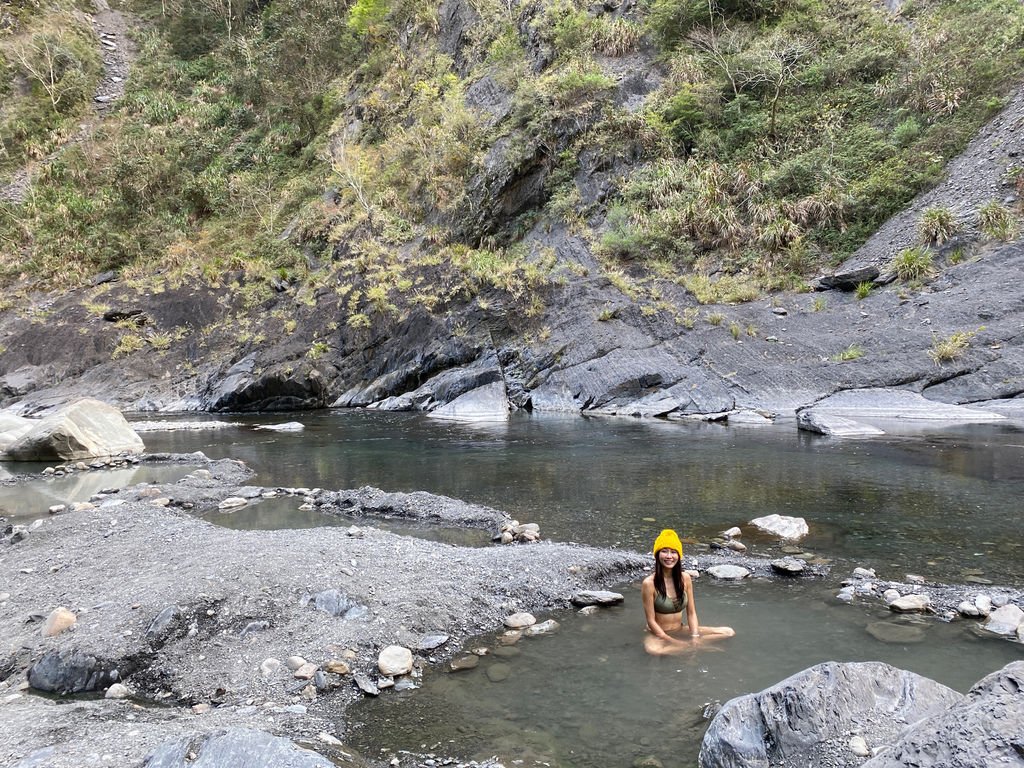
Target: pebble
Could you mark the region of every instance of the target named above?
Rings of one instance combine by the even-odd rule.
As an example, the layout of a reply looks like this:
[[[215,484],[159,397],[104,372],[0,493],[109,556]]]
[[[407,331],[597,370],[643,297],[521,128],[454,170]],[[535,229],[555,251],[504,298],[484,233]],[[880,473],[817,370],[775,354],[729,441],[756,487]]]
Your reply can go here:
[[[531,613],[521,612],[507,616],[504,620],[504,625],[511,629],[522,629],[531,626],[536,623],[536,619]]]
[[[487,678],[492,682],[501,682],[507,679],[511,676],[511,666],[504,663],[496,663],[489,666],[486,671]]]
[[[232,509],[248,505],[248,500],[237,496],[234,497],[228,497],[218,504],[218,509],[224,510],[227,509]]]
[[[343,746],[343,742],[338,739],[334,736],[326,732],[322,732],[317,735],[318,740],[328,745],[338,747]]]
[[[77,621],[77,616],[71,611],[64,607],[58,607],[51,612],[44,622],[41,632],[43,637],[51,637],[59,634],[65,631],[74,625]]]
[[[326,663],[325,667],[325,671],[329,673],[343,675],[349,674],[351,670],[349,665],[347,662],[339,660],[331,660]]]
[[[10,599],[11,595],[9,592],[0,592],[0,602],[5,602]]]
[[[843,602],[850,603],[854,601],[854,587],[851,586],[842,588],[836,596],[837,599]]]
[[[468,655],[451,660],[449,667],[452,672],[468,670],[476,668],[479,664],[479,657],[474,655]]]
[[[741,528],[734,526],[722,532],[721,531],[721,535],[727,538],[731,538],[740,537],[742,533]]]
[[[849,747],[853,754],[859,757],[867,757],[871,755],[871,751],[867,744],[867,743],[863,736],[855,735],[849,741]]]
[[[104,696],[108,699],[127,699],[130,695],[130,690],[123,684],[119,683],[115,683],[110,686],[107,689]]]
[[[926,582],[925,578],[919,575],[913,574],[906,574],[905,580],[907,583],[921,585],[925,584]]]
[[[740,566],[726,564],[713,566],[707,569],[708,573],[715,578],[723,580],[739,580],[745,578],[750,575],[750,571]]]
[[[891,588],[885,591],[884,591],[882,596],[886,603],[890,604],[894,601],[900,598],[900,594],[898,590]]]
[[[56,504],[58,505],[53,505],[48,508],[48,514],[53,515],[59,514],[67,510],[67,505],[63,504]]]
[[[194,714],[199,715],[205,714],[209,712],[212,708],[210,704],[205,702],[194,704],[191,709]]]
[[[747,551],[747,547],[741,542],[733,540],[729,540],[726,544],[727,548],[733,551],[739,552],[743,552]]]
[[[535,636],[551,634],[557,631],[560,626],[558,622],[553,619],[550,619],[545,621],[528,627],[524,630],[524,634],[528,636]]]
[[[987,616],[991,613],[993,605],[989,595],[981,594],[975,598],[975,604],[981,616]]]
[[[873,579],[876,578],[876,573],[874,569],[869,569],[860,567],[854,568],[853,575],[862,578],[869,578]]]
[[[411,650],[402,646],[392,645],[386,647],[380,651],[377,662],[380,673],[385,676],[402,675],[407,674],[412,671],[413,663],[413,656]]]
[[[930,606],[930,600],[927,595],[915,594],[911,594],[899,598],[893,601],[889,605],[889,609],[899,612],[921,612],[927,610]]]
[[[516,630],[510,630],[505,632],[500,636],[498,638],[498,644],[504,646],[509,646],[514,645],[519,642],[523,635],[522,631]]]
[[[305,659],[299,656],[291,656],[285,662],[289,670],[294,672],[307,663]]]
[[[318,667],[314,664],[307,662],[297,669],[293,671],[293,677],[302,680],[308,680],[313,678],[317,671]]]
[[[589,616],[598,613],[600,609],[597,605],[589,605],[581,608],[578,612],[579,615]]]

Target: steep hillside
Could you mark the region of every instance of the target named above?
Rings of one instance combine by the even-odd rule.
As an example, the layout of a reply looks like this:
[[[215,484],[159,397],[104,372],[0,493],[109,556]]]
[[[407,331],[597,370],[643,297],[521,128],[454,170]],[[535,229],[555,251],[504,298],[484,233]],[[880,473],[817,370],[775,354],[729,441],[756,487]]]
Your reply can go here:
[[[503,381],[514,405],[657,415],[728,410],[736,405],[785,410],[841,388],[903,384],[958,402],[1015,396],[1024,384],[999,370],[1020,370],[1020,315],[1006,274],[1020,265],[1021,102],[1008,98],[1021,79],[1024,15],[1012,0],[908,3],[893,9],[855,0],[740,0],[582,5],[569,2],[290,2],[264,4],[136,3],[138,59],[121,100],[90,139],[59,149],[71,111],[44,110],[47,91],[14,52],[53,18],[39,7],[5,19],[4,51],[13,99],[2,115],[8,153],[0,170],[15,178],[29,156],[10,126],[17,110],[45,113],[32,127],[52,154],[23,200],[0,205],[0,263],[7,283],[0,368],[5,397],[30,409],[81,391],[140,408],[262,409],[356,405],[430,409],[482,384]],[[942,188],[881,231],[858,255],[878,265],[853,292],[811,296],[818,273],[834,270],[892,216],[943,179],[946,164],[993,115],[997,119]]]

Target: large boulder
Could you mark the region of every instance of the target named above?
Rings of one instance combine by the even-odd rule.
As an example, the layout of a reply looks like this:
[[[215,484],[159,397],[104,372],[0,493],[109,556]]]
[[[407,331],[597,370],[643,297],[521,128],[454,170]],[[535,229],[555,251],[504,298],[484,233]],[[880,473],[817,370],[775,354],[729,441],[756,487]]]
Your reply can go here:
[[[713,720],[703,740],[699,757],[699,768],[768,768],[772,766],[828,765],[834,768],[854,768],[864,762],[851,745],[850,733],[859,734],[869,748],[893,743],[911,723],[940,714],[963,698],[960,693],[927,678],[877,662],[848,663],[826,662],[799,673],[761,692],[738,697],[727,702]]]
[[[301,748],[287,739],[274,736],[262,731],[239,728],[230,728],[226,730],[208,732],[198,736],[189,736],[166,743],[156,748],[145,760],[143,768],[246,768],[333,768],[334,763],[315,752]]]
[[[864,764],[862,768],[944,768],[948,766],[997,766],[1024,768],[1024,661],[1017,661],[985,677],[974,686],[963,699],[949,708],[909,728],[892,746]]]
[[[18,439],[30,430],[34,424],[33,420],[13,414],[4,412],[0,412],[0,451],[4,451]]]
[[[141,453],[144,449],[143,442],[131,427],[118,409],[94,399],[82,399],[42,419],[34,421],[29,429],[12,442],[0,456],[6,460],[31,461],[65,461]]]
[[[61,694],[69,694],[102,690],[120,679],[121,675],[115,664],[74,649],[54,650],[49,651],[36,663],[29,668],[27,678],[31,687],[37,690]]]

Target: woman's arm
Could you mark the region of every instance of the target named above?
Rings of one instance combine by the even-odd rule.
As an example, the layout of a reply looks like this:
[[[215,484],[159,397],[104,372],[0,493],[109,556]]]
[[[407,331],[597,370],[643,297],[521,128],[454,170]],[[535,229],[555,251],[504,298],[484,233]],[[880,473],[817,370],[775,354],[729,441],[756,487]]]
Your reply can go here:
[[[642,583],[642,599],[647,626],[654,635],[661,639],[669,642],[678,643],[679,641],[667,634],[655,619],[654,601],[655,589],[652,579],[645,579]]]
[[[689,574],[683,573],[683,579],[684,589],[687,599],[686,609],[687,623],[692,637],[700,637],[700,627],[698,621],[692,584],[692,579]]]

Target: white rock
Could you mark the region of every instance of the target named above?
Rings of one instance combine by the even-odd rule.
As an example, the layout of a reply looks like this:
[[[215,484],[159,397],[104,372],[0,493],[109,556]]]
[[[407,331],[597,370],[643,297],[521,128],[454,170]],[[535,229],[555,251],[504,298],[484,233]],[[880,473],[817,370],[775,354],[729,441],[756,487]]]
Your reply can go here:
[[[974,598],[974,604],[978,606],[978,612],[985,616],[992,612],[992,599],[987,595],[982,594]]]
[[[130,697],[130,691],[126,686],[120,683],[114,683],[105,691],[105,698],[110,699],[124,699]]]
[[[296,432],[304,430],[304,426],[302,423],[293,421],[279,424],[262,425],[258,425],[254,428],[258,430],[284,432]]]
[[[906,574],[905,579],[906,582],[912,584],[921,585],[926,583],[926,579],[920,575],[912,574]]]
[[[305,659],[299,656],[290,656],[285,663],[289,670],[293,672],[297,670],[307,663]]]
[[[836,596],[837,599],[843,602],[849,603],[853,602],[854,598],[854,587],[844,587]]]
[[[855,735],[849,739],[849,747],[853,754],[859,757],[867,757],[871,755],[871,751],[864,737],[859,735]]]
[[[853,575],[864,578],[876,578],[876,573],[874,569],[869,569],[858,567],[853,570]]]
[[[531,613],[521,612],[510,615],[504,619],[504,625],[511,629],[522,629],[531,626],[536,623],[536,619]]]
[[[338,739],[334,736],[325,732],[320,732],[317,737],[320,742],[337,747],[343,746],[343,742]]]
[[[77,616],[71,611],[64,607],[58,607],[51,612],[44,622],[42,629],[42,637],[49,637],[57,635],[63,632],[72,626],[77,622]]]
[[[504,381],[497,381],[477,388],[461,395],[449,403],[436,409],[427,415],[431,418],[462,421],[484,422],[491,421],[504,421],[508,419],[510,411],[508,397]]]
[[[1024,612],[1014,604],[1008,604],[993,611],[983,626],[987,631],[1002,635],[1016,635],[1018,627],[1024,622]]]
[[[899,598],[893,601],[889,605],[889,609],[899,612],[919,612],[927,610],[930,605],[930,600],[927,595],[917,594],[911,594]]]
[[[527,627],[524,631],[525,636],[535,636],[555,633],[559,628],[559,623],[553,619],[550,619]]]
[[[729,538],[740,537],[742,533],[741,528],[734,526],[722,532],[721,535]]]
[[[58,505],[53,505],[48,508],[48,514],[53,515],[59,514],[67,510],[67,505],[63,504],[56,504]]]
[[[5,602],[10,599],[11,595],[9,592],[0,592],[0,602]]]
[[[264,678],[268,678],[278,671],[281,665],[280,660],[270,657],[263,661],[260,666],[260,671]]]
[[[413,655],[410,649],[396,645],[383,648],[378,656],[378,668],[381,674],[386,676],[403,675],[412,671],[413,663]]]
[[[708,573],[715,578],[725,580],[739,580],[745,578],[750,575],[750,571],[740,566],[726,564],[713,566],[707,569]]]
[[[821,413],[812,409],[803,409],[797,413],[797,427],[801,430],[833,437],[869,437],[885,435],[884,431],[875,427],[846,418],[842,416]]]
[[[894,601],[900,598],[901,596],[898,590],[891,588],[883,592],[882,596],[886,603],[890,604]]]
[[[247,500],[240,497],[228,497],[218,504],[218,509],[228,509],[235,508],[247,505]]]
[[[981,614],[975,603],[965,600],[960,603],[957,608],[958,613],[967,617],[979,617]]]
[[[774,514],[750,520],[751,524],[771,534],[787,539],[798,539],[806,535],[809,531],[806,520],[799,517],[790,517]]]

